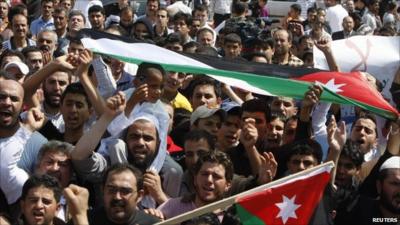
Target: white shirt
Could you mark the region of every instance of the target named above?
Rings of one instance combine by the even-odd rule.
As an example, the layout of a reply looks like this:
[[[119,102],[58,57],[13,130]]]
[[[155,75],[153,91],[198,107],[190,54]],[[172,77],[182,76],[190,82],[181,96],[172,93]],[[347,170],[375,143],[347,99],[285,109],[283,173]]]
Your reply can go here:
[[[17,164],[20,159],[26,143],[30,137],[32,133],[24,127],[20,127],[15,134],[10,137],[0,139],[0,157],[1,161],[0,166],[0,187],[4,193],[7,199],[8,204],[12,204],[16,202],[21,195],[23,185],[30,176],[25,171],[17,166]]]
[[[332,33],[343,30],[342,26],[343,18],[347,16],[348,16],[348,12],[339,4],[335,5],[328,8],[327,7],[326,14],[326,18],[331,28],[331,31]]]

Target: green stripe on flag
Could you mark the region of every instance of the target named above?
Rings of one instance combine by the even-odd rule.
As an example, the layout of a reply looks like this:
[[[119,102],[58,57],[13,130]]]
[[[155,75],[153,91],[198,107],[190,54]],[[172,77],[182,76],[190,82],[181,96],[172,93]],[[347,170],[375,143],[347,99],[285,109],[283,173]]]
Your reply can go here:
[[[250,213],[239,204],[235,204],[235,207],[239,216],[240,220],[243,225],[266,225],[263,221],[256,216]]]
[[[258,75],[249,73],[232,71],[188,65],[162,63],[154,61],[146,61],[141,59],[106,53],[94,48],[90,48],[90,50],[96,53],[106,55],[129,63],[138,64],[145,62],[159,64],[166,70],[169,71],[181,72],[197,74],[208,74],[228,78],[232,78],[244,81],[253,86],[263,90],[272,94],[272,95],[290,97],[298,99],[302,99],[304,97],[304,93],[307,92],[312,84],[308,82],[276,77],[270,76]],[[321,101],[339,104],[351,104],[370,111],[389,119],[396,119],[396,116],[393,112],[385,110],[339,95],[325,87],[323,87],[324,91],[321,97]]]

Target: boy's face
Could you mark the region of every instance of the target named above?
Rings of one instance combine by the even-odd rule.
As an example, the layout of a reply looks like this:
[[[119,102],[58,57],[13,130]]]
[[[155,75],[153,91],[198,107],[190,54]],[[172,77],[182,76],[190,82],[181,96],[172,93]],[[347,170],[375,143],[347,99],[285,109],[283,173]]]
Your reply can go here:
[[[226,58],[235,58],[239,56],[241,52],[242,46],[240,43],[230,42],[226,42],[223,47],[223,48],[225,55]]]
[[[346,156],[341,156],[338,162],[336,175],[335,180],[335,184],[339,186],[340,187],[344,187],[352,184],[352,178],[359,172],[359,168],[357,168],[353,161],[348,157]]]
[[[140,78],[136,79],[135,78],[136,84],[135,83],[136,88],[137,88],[143,84],[147,84],[148,91],[148,95],[147,100],[149,102],[155,103],[156,101],[160,99],[163,88],[164,82],[163,76],[161,72],[161,71],[154,69],[148,69],[147,74],[142,81]]]
[[[185,36],[188,35],[188,34],[190,30],[188,26],[185,21],[186,20],[180,19],[175,21],[174,22],[174,30],[175,32],[179,32],[181,36]]]

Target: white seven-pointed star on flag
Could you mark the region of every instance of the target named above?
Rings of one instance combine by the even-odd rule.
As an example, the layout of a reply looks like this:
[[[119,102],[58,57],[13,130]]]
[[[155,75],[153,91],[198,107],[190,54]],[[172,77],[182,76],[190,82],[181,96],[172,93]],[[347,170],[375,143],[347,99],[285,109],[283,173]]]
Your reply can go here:
[[[295,195],[290,199],[283,195],[283,202],[274,204],[280,209],[280,210],[276,218],[281,217],[283,224],[287,224],[286,223],[289,218],[297,218],[297,216],[295,212],[301,205],[299,204],[295,204],[295,201],[296,195]]]
[[[331,79],[325,84],[318,81],[316,81],[316,83],[322,85],[327,88],[333,92],[337,93],[339,92],[343,92],[343,90],[339,89],[347,84],[335,84],[335,79],[333,78]]]

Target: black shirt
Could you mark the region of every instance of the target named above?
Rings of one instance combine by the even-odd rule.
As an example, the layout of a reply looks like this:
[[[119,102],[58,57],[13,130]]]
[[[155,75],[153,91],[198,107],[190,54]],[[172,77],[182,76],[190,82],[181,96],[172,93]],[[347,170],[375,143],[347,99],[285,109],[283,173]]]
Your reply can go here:
[[[135,213],[126,224],[117,224],[113,222],[108,218],[106,213],[104,207],[102,207],[97,210],[95,210],[89,213],[89,221],[90,225],[151,225],[161,221],[158,218],[138,210]]]

